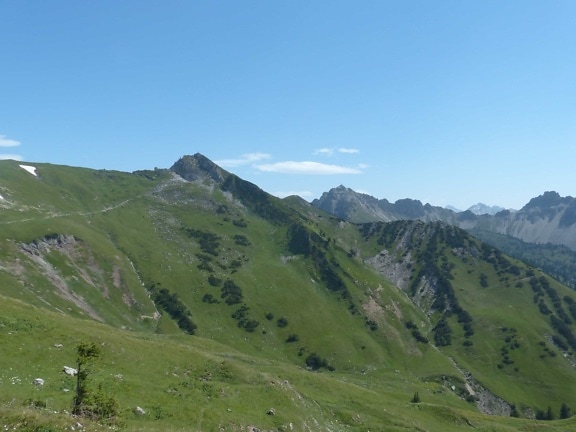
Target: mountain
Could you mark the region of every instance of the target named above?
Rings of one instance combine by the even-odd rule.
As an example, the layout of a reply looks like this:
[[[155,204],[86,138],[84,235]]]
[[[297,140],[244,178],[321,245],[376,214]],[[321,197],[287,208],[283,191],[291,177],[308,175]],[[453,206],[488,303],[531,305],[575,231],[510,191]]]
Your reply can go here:
[[[485,204],[482,203],[478,203],[468,208],[467,210],[475,214],[476,215],[483,215],[487,214],[490,215],[494,215],[504,210],[505,210],[505,208],[498,206],[489,206]]]
[[[385,199],[379,200],[368,195],[358,193],[342,185],[325,193],[318,199],[312,201],[312,205],[350,222],[358,223],[376,221],[414,220],[431,221],[442,221],[468,230],[472,229],[510,236],[528,243],[548,243],[565,246],[576,252],[576,197],[561,197],[557,192],[549,191],[538,197],[534,198],[519,211],[502,210],[495,214],[488,213],[481,207],[474,206],[466,211],[458,213],[451,210],[424,204],[416,200],[407,199],[399,200],[392,204]]]
[[[357,223],[377,221],[387,222],[405,219],[421,220],[426,222],[455,220],[454,212],[444,208],[423,204],[419,200],[402,199],[392,203],[385,199],[379,200],[369,195],[356,192],[341,185],[326,192],[318,199],[312,200],[312,205],[321,209],[342,219]]]
[[[6,430],[72,430],[81,422],[84,431],[123,427],[129,430],[300,430],[304,431],[401,430],[456,431],[470,425],[481,430],[507,431],[533,428],[536,420],[575,406],[576,293],[543,272],[514,259],[441,219],[354,223],[344,221],[296,197],[279,199],[218,166],[201,154],[183,157],[168,168],[129,173],[0,160],[0,389],[0,418]],[[80,419],[70,415],[78,379],[63,372],[64,366],[83,368],[86,384]],[[387,205],[398,214],[445,211],[409,199]],[[546,422],[549,431],[575,428],[576,419]]]

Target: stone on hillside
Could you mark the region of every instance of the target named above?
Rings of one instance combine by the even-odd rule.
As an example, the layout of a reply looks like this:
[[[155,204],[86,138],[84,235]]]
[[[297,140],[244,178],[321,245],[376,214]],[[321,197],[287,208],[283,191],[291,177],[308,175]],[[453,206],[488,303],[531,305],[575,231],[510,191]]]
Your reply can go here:
[[[141,416],[146,414],[146,411],[142,408],[140,406],[136,406],[136,408],[134,408],[134,413]]]
[[[40,378],[37,378],[33,380],[33,384],[37,386],[43,386],[45,382],[44,379]]]
[[[68,375],[73,376],[77,375],[78,372],[77,369],[68,366],[64,366],[63,369],[64,373]]]

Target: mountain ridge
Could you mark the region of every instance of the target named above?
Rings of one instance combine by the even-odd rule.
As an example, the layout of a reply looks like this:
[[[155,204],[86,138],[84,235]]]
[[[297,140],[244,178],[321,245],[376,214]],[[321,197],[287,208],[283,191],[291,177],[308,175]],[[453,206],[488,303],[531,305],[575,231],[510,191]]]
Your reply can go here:
[[[527,242],[536,243],[552,243],[566,246],[576,251],[576,199],[570,196],[562,197],[556,192],[548,191],[532,199],[518,211],[502,210],[492,215],[488,214],[476,215],[471,209],[458,213],[451,210],[424,204],[417,200],[405,199],[392,204],[385,199],[379,200],[368,195],[358,193],[341,185],[325,193],[318,199],[311,201],[313,205],[343,219],[353,222],[388,221],[411,219],[426,221],[439,220],[466,229],[478,229],[511,236]]]

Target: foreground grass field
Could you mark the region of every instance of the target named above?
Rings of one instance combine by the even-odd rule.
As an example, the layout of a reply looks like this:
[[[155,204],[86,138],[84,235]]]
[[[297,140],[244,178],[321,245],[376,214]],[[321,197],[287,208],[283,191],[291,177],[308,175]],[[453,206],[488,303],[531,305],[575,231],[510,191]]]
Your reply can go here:
[[[260,430],[403,431],[457,431],[465,429],[499,431],[567,431],[576,429],[576,419],[545,422],[482,415],[448,388],[437,382],[425,381],[398,370],[384,370],[361,374],[314,372],[287,363],[250,356],[203,338],[186,336],[162,336],[122,331],[90,321],[60,316],[4,297],[1,299],[0,338],[0,426],[3,430],[54,431],[78,429],[81,423],[83,430],[200,431],[240,431],[252,426]],[[92,389],[99,388],[118,402],[120,415],[110,424],[100,424],[67,414],[71,408],[76,379],[63,373],[63,366],[75,366],[77,344],[88,341],[97,343],[103,355],[94,363],[90,378]],[[415,392],[420,395],[421,403],[410,403]],[[43,378],[44,386],[33,384],[35,378]],[[136,414],[136,407],[142,408],[146,414]]]

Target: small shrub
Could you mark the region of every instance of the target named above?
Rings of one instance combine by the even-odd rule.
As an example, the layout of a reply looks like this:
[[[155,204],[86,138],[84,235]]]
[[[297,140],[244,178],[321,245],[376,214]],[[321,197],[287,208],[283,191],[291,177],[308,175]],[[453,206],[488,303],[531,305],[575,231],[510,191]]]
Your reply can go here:
[[[314,371],[318,370],[322,368],[325,368],[333,372],[335,369],[333,366],[329,365],[327,361],[323,358],[314,352],[312,352],[306,357],[305,362],[307,367]]]
[[[202,301],[205,303],[211,304],[215,304],[220,303],[213,295],[208,293],[203,296]]]
[[[247,237],[243,235],[239,234],[238,234],[234,236],[235,245],[236,244],[240,246],[250,246],[251,244]]]
[[[297,334],[290,334],[286,340],[287,343],[291,343],[299,341],[299,338]]]
[[[365,320],[365,324],[371,331],[375,331],[378,329],[378,325],[376,321],[371,319],[367,319]]]
[[[216,287],[220,287],[222,284],[223,280],[212,275],[209,275],[208,279],[208,283],[212,286]]]

